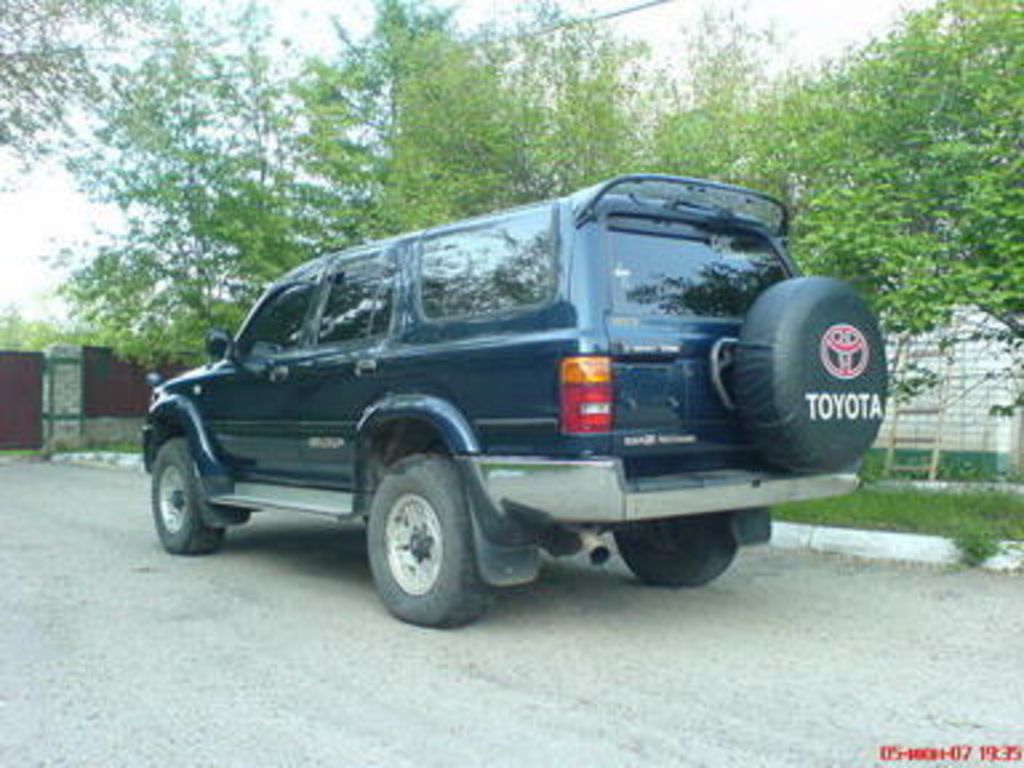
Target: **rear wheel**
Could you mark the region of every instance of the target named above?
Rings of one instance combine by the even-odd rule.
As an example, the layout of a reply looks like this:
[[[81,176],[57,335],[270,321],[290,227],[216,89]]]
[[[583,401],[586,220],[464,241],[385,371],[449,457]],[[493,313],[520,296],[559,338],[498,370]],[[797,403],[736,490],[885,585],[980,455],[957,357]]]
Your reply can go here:
[[[734,560],[738,546],[731,529],[729,515],[701,515],[666,519],[637,524],[615,531],[615,538],[620,553],[629,568],[642,582],[652,585],[675,587],[697,587],[708,583],[724,573]]]
[[[156,530],[162,545],[170,553],[187,555],[204,554],[216,550],[223,543],[224,529],[206,525],[201,514],[202,507],[206,502],[186,441],[180,438],[174,438],[164,443],[157,454],[152,470],[152,508]]]
[[[442,457],[418,455],[402,460],[389,469],[377,489],[370,508],[368,535],[369,559],[377,591],[388,610],[399,619],[423,626],[446,627],[469,623],[483,613],[489,601],[490,591],[479,576],[471,522],[458,474],[452,462]]]

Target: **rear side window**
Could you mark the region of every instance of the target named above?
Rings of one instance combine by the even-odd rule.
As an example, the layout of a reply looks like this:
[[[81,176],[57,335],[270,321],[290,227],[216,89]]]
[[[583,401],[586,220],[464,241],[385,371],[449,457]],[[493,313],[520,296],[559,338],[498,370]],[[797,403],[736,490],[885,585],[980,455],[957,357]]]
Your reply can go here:
[[[388,261],[377,255],[341,263],[336,267],[328,279],[328,294],[320,320],[317,340],[318,344],[334,344],[386,334],[391,322],[393,296],[394,271]]]
[[[741,318],[754,300],[765,288],[787,277],[783,264],[767,240],[754,234],[728,233],[714,234],[706,232],[685,236],[628,231],[612,229],[608,234],[612,260],[612,277],[613,307],[617,313],[639,315],[694,316],[724,318]]]
[[[546,206],[515,214],[474,229],[430,238],[425,241],[420,263],[420,297],[424,316],[433,319],[481,315],[546,303],[553,295],[555,284],[554,248],[552,207]]]
[[[310,283],[302,283],[284,288],[266,301],[253,317],[244,331],[239,345],[243,353],[273,354],[301,345],[305,318],[314,290],[314,285]]]

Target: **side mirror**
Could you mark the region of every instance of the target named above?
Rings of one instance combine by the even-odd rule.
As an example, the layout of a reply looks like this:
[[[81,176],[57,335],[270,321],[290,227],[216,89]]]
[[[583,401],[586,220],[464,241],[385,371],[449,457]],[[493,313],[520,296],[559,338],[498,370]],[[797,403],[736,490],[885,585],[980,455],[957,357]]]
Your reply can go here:
[[[152,371],[146,374],[145,379],[147,385],[153,390],[163,383],[164,379],[160,372]]]
[[[207,334],[206,343],[206,349],[209,359],[214,362],[224,359],[232,354],[233,350],[233,339],[224,329],[213,329]]]

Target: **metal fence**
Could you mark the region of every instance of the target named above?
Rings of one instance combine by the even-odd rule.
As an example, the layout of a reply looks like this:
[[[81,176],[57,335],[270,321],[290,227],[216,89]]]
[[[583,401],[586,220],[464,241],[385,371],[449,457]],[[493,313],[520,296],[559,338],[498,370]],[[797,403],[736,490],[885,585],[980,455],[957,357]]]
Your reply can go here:
[[[111,349],[99,347],[84,347],[82,351],[82,411],[85,418],[106,417],[137,417],[145,414],[149,402],[150,390],[145,381],[147,370],[136,363],[118,358]]]
[[[134,362],[119,358],[109,348],[56,345],[44,353],[0,351],[0,450],[22,449],[35,450],[46,444],[52,447],[79,447],[83,445],[137,441],[141,423],[149,405],[150,391],[145,379],[148,369]],[[172,376],[184,369],[181,365],[164,365],[157,370],[165,377]]]
[[[44,366],[44,354],[36,352],[0,351],[0,450],[35,450],[42,446],[43,438],[42,419],[43,411],[42,386]]]

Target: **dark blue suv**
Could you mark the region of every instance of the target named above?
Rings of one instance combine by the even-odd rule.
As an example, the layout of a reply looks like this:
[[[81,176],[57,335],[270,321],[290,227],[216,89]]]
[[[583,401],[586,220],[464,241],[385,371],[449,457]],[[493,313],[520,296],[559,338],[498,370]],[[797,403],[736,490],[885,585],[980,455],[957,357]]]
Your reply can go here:
[[[756,192],[710,182],[658,175],[623,176],[577,194],[370,244],[304,264],[267,289],[236,336],[212,330],[207,343],[211,363],[157,387],[144,436],[156,529],[166,550],[179,554],[206,553],[221,545],[226,527],[245,523],[253,511],[271,508],[367,520],[370,564],[379,594],[390,612],[404,620],[433,627],[462,624],[481,614],[495,588],[528,582],[538,575],[542,550],[556,556],[586,551],[595,563],[608,558],[607,533],[631,570],[646,584],[700,586],[726,571],[739,546],[769,540],[771,503],[843,494],[856,488],[856,464],[875,438],[883,415],[887,375],[883,344],[874,317],[851,288],[833,279],[800,277],[785,251],[786,213],[781,204]]]

